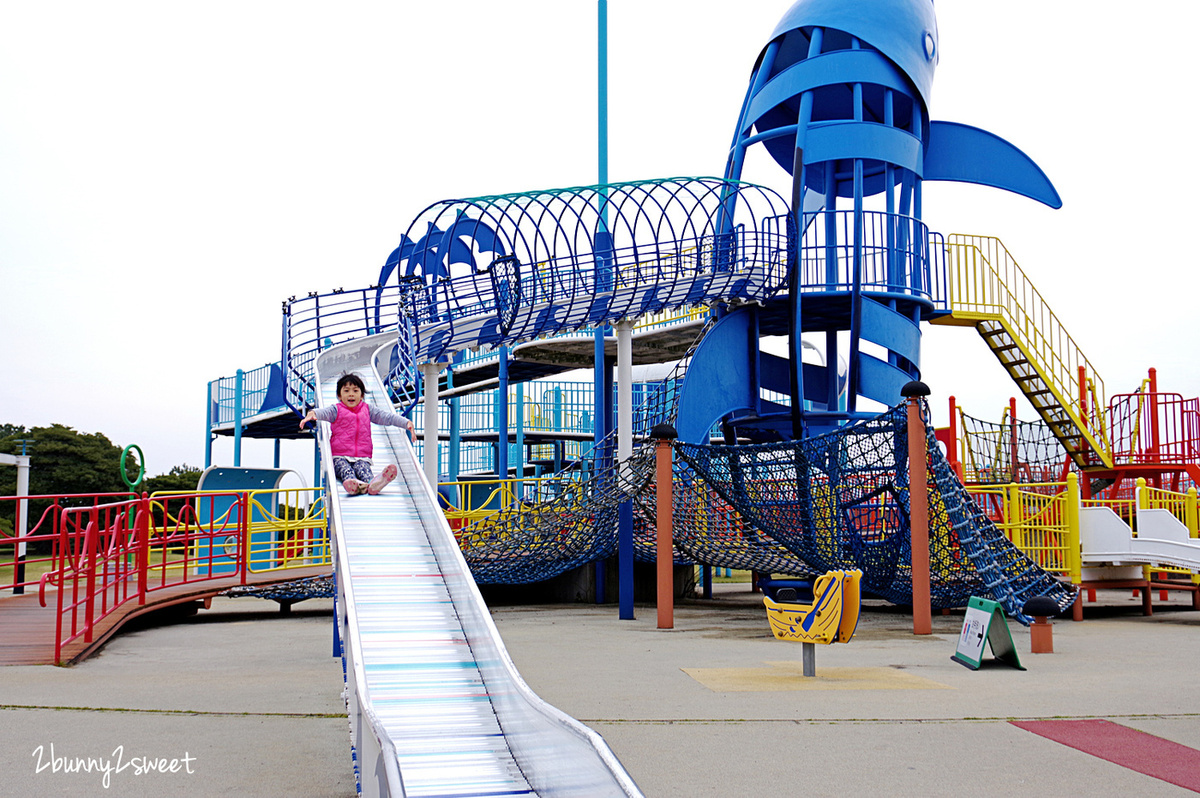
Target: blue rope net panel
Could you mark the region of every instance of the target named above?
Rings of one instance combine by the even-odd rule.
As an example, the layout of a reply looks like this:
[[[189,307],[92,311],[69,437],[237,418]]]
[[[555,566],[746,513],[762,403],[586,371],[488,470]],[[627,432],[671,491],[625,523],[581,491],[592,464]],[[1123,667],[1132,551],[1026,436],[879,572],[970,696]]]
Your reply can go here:
[[[286,602],[295,602],[316,598],[336,598],[336,587],[333,574],[307,578],[269,585],[259,585],[236,586],[224,591],[220,595],[233,598],[250,597]]]
[[[673,542],[677,551],[689,560],[716,567],[740,569],[803,578],[815,576],[815,570],[786,547],[748,521],[708,483],[704,480],[683,460],[674,462],[673,523]],[[654,560],[657,479],[637,498],[638,519],[645,527],[646,544],[649,548],[648,560]],[[641,531],[640,524],[634,530]]]
[[[698,335],[692,348],[657,388],[648,391],[634,418],[634,438],[641,441],[626,464],[614,466],[615,432],[595,447],[553,488],[555,494],[516,504],[464,528],[460,543],[477,583],[525,583],[543,580],[616,553],[617,507],[625,500],[632,501],[634,524],[634,557],[640,562],[656,561],[656,512],[655,445],[649,439],[649,431],[660,422],[673,422],[677,411],[679,377],[686,369],[697,344],[711,328],[711,321]],[[674,563],[682,565],[698,562],[708,565],[806,577],[816,572],[787,548],[753,526],[683,462],[675,462]]]
[[[676,443],[676,452],[752,525],[765,532],[817,572],[853,568],[863,570],[862,589],[898,605],[911,605],[912,595],[906,412],[903,404],[879,416],[828,434],[793,442],[747,446],[712,446]],[[927,421],[927,468],[929,487],[931,597],[934,608],[964,607],[971,596],[992,597],[1023,624],[1032,620],[1020,613],[1025,600],[1034,596],[1049,596],[1064,610],[1074,601],[1074,594],[1012,545],[971,499],[944,458]]]
[[[652,447],[641,447],[622,465],[605,464],[600,456],[589,457],[590,478],[571,480],[569,475],[557,484],[556,495],[533,501],[515,503],[464,529],[460,537],[460,547],[476,581],[481,584],[518,584],[542,581],[615,554],[618,505],[643,491],[653,472]],[[597,449],[610,450],[611,446],[603,445]]]

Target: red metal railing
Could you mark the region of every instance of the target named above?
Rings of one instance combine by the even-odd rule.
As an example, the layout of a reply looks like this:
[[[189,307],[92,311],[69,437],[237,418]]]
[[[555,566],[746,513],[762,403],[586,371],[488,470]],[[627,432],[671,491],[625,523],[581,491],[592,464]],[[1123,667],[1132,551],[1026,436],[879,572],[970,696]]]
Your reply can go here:
[[[59,544],[61,527],[67,510],[75,510],[130,498],[129,493],[103,493],[99,494],[78,494],[58,496],[36,495],[17,497],[0,497],[0,517],[13,519],[13,537],[0,536],[0,591],[11,591],[17,595],[38,586],[42,573],[60,568],[66,552]],[[28,527],[22,535],[22,526]]]
[[[1200,462],[1200,399],[1194,398],[1186,399],[1175,393],[1140,392],[1113,396],[1108,409],[1108,420],[1115,462],[1127,464],[1157,464],[1180,465]]]
[[[226,585],[247,584],[248,577],[266,571],[330,563],[321,492],[311,491],[315,511],[307,515],[293,510],[281,518],[269,515],[255,492],[212,492],[156,495],[106,494],[66,496],[0,497],[0,515],[7,517],[7,506],[13,506],[16,519],[14,537],[0,539],[0,591],[21,594],[36,587],[41,607],[55,607],[55,663],[62,663],[65,648],[80,639],[85,645],[94,641],[98,625],[116,609],[132,601],[143,606],[154,592],[187,584],[221,581]],[[36,523],[22,535],[20,513],[44,503]],[[252,542],[252,527],[263,540]]]

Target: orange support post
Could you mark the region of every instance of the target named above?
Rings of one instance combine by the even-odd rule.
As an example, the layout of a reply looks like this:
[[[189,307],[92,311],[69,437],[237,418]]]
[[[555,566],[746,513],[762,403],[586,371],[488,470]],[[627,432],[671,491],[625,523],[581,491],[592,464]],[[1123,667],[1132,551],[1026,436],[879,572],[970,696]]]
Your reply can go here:
[[[947,443],[947,457],[960,481],[964,480],[965,474],[964,467],[959,457],[958,422],[958,412],[955,396],[949,396],[949,439]]]
[[[910,529],[913,624],[913,635],[927,635],[932,633],[931,608],[926,433],[921,410],[920,397],[929,396],[930,390],[923,382],[913,381],[906,384],[900,393],[907,399],[907,422],[909,469]]]
[[[657,624],[659,629],[673,629],[674,580],[673,575],[673,489],[672,442],[678,434],[671,424],[659,424],[652,429],[651,436],[656,442],[656,503],[657,509],[656,528]]]
[[[1146,461],[1157,464],[1161,462],[1160,457],[1161,448],[1158,405],[1156,369],[1151,367],[1148,372],[1149,390],[1149,405],[1151,440],[1151,447],[1150,456]]]

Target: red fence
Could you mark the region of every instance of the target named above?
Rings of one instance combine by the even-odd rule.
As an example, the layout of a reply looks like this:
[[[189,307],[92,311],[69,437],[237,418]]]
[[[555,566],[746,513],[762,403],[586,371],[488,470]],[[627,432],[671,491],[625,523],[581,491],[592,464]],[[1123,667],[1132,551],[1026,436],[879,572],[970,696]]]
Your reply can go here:
[[[1158,464],[1181,465],[1200,462],[1200,399],[1194,398],[1185,399],[1180,394],[1150,392],[1116,395],[1109,403],[1108,419],[1114,462],[1121,464]]]
[[[268,571],[330,563],[323,502],[318,491],[305,512],[287,506],[276,515],[261,504],[262,495],[245,491],[156,495],[106,494],[66,496],[0,497],[0,517],[16,516],[14,537],[0,539],[0,591],[19,594],[36,589],[41,607],[55,606],[55,663],[61,663],[64,648],[76,642],[92,643],[99,624],[115,610],[132,601],[141,606],[157,591],[187,592],[186,586],[195,583],[242,585]],[[22,514],[35,507],[37,519],[22,536]]]

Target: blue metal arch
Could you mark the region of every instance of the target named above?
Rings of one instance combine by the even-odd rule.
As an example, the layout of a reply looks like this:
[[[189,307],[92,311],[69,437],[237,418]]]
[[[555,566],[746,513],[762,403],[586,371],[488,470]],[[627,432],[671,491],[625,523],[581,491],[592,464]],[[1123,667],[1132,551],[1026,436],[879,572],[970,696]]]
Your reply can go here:
[[[615,251],[624,261],[663,255],[665,248],[678,248],[682,243],[702,241],[740,226],[761,230],[765,219],[786,217],[789,207],[779,195],[766,187],[708,177],[680,177],[605,185],[575,187],[443,201],[430,206],[414,219],[381,274],[381,283],[395,276],[420,276],[426,284],[487,269],[499,259],[510,258],[527,265],[543,263],[591,263],[597,252]]]

